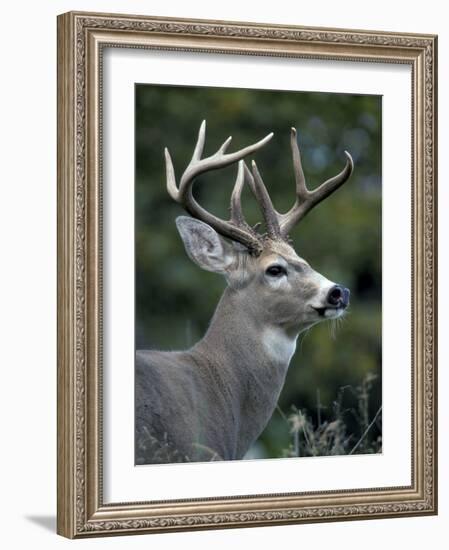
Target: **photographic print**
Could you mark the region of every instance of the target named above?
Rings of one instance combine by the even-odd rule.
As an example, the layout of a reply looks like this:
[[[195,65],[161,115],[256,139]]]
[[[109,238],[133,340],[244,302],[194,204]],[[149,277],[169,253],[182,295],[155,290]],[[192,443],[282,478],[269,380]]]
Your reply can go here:
[[[137,84],[135,88],[136,183],[135,188],[135,464],[171,463],[382,453],[382,274],[381,96],[315,92],[301,92]]]

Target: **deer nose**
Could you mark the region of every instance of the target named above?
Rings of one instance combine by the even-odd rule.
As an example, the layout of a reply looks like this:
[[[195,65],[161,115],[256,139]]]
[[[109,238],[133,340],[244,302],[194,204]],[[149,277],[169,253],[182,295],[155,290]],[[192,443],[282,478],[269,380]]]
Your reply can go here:
[[[340,307],[346,308],[349,303],[350,290],[340,285],[334,285],[329,291],[327,297],[327,301],[331,306]]]

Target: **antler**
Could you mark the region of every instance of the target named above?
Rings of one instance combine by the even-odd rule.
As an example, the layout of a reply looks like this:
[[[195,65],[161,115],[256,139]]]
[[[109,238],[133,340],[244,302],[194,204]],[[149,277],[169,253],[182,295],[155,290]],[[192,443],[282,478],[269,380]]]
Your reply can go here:
[[[272,138],[273,132],[258,142],[233,153],[226,153],[232,138],[228,138],[214,154],[201,160],[205,141],[206,122],[202,121],[192,159],[181,177],[179,188],[177,188],[173,164],[168,149],[165,149],[165,154],[168,192],[173,199],[180,204],[194,217],[207,223],[222,235],[240,243],[247,247],[251,253],[259,254],[262,250],[264,237],[274,240],[287,240],[290,231],[311,209],[341,186],[350,176],[354,167],[351,155],[345,150],[346,164],[342,171],[313,190],[307,188],[300,158],[296,129],[291,128],[291,145],[296,186],[296,200],[291,209],[283,214],[276,211],[255,162],[252,160],[252,173],[242,159],[265,145]],[[194,179],[200,174],[230,165],[239,160],[237,177],[231,197],[231,218],[226,221],[219,218],[202,208],[193,197],[192,190]],[[246,180],[261,209],[266,229],[266,235],[261,235],[247,223],[243,215],[241,204],[241,193]]]
[[[228,138],[214,154],[201,160],[205,141],[206,121],[202,121],[200,128],[197,141],[192,158],[181,178],[178,189],[176,182],[173,164],[168,149],[165,148],[167,187],[168,192],[173,199],[180,204],[194,217],[207,223],[222,235],[240,243],[246,246],[251,252],[260,253],[263,247],[260,235],[248,225],[243,216],[241,205],[241,194],[245,178],[245,165],[241,159],[261,148],[272,138],[273,133],[268,134],[265,138],[236,152],[227,154],[226,151],[230,144],[232,137]],[[237,177],[231,199],[231,218],[226,221],[219,218],[202,208],[193,197],[192,190],[194,179],[203,173],[230,165],[239,161]]]
[[[300,153],[297,141],[296,128],[291,128],[291,145],[296,185],[296,199],[292,208],[286,213],[282,214],[276,211],[272,204],[269,195],[254,161],[252,163],[252,173],[246,168],[247,181],[261,205],[268,236],[273,239],[287,239],[290,231],[312,208],[331,194],[347,181],[351,174],[354,166],[351,155],[345,150],[345,154],[347,158],[345,167],[340,173],[326,181],[312,191],[307,188],[301,162]]]
[[[326,181],[312,191],[308,190],[305,181],[297,139],[297,133],[295,128],[291,128],[291,145],[296,185],[296,201],[290,211],[282,215],[280,221],[281,231],[284,236],[288,235],[289,231],[316,205],[335,191],[349,179],[354,167],[353,160],[350,154],[346,151],[344,151],[346,158],[346,165],[340,173]]]

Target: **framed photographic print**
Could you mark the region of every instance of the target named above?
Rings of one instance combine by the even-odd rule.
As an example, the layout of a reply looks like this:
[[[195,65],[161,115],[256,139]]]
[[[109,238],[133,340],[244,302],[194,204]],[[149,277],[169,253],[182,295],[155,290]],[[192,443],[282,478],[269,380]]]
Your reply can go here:
[[[73,537],[435,514],[437,510],[436,418],[436,36],[70,12],[58,17],[58,533]]]

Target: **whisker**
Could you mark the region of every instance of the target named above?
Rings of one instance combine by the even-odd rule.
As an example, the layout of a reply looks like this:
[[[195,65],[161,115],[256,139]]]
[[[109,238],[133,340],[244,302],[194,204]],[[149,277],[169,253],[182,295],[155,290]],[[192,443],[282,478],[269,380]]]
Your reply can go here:
[[[306,337],[309,333],[312,327],[310,327],[307,329],[302,333],[301,334],[299,349],[300,353],[302,353],[303,343]]]
[[[336,338],[337,324],[336,319],[334,320],[332,320],[331,330],[332,338],[333,339],[335,340]]]
[[[340,329],[342,325],[345,321],[345,316],[343,316],[333,319],[329,319],[328,328],[330,337],[335,340],[337,335],[338,330]]]

